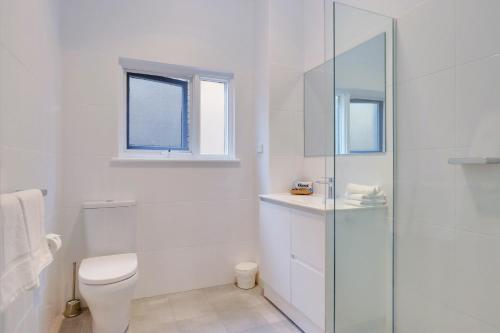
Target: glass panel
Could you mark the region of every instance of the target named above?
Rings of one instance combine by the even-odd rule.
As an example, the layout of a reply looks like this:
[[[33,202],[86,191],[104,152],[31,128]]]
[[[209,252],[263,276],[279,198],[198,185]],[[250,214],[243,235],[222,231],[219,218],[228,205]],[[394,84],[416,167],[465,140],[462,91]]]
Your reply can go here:
[[[327,214],[326,275],[326,287],[327,333],[389,333],[393,331],[393,229],[393,126],[392,122],[393,46],[393,19],[326,0],[325,5],[325,59],[333,59],[333,87],[327,98],[335,102],[330,111],[334,116],[330,131],[334,131],[335,153],[333,158],[327,157],[325,163],[325,176],[334,175],[334,209]]]
[[[128,149],[176,150],[187,150],[187,82],[163,77],[139,74],[128,74]]]
[[[204,154],[221,155],[226,154],[227,112],[227,84],[223,82],[207,81],[201,79],[200,86],[201,97],[200,104],[200,153]]]

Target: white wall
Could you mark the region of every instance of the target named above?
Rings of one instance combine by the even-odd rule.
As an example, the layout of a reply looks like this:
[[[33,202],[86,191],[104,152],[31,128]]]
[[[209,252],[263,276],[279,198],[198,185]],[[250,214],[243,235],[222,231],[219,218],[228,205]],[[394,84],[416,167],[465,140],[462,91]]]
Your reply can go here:
[[[264,152],[259,155],[259,193],[272,193],[287,192],[294,180],[300,178],[302,171],[303,149],[303,64],[304,60],[303,41],[303,0],[274,0],[272,1],[259,1],[258,12],[259,22],[265,22],[259,29],[257,36],[257,43],[258,47],[256,72],[259,89],[256,99],[257,110],[259,115],[259,124],[257,136],[257,144],[263,144]]]
[[[61,205],[61,123],[60,64],[61,60],[58,36],[58,23],[57,2],[49,0],[29,1],[1,0],[0,7],[0,192],[10,192],[18,189],[43,188],[48,190],[45,227],[47,232],[62,233]],[[55,261],[41,275],[41,288],[25,293],[8,308],[4,314],[0,315],[0,331],[7,333],[47,333],[55,318],[61,313],[63,304],[62,286],[65,281],[61,271],[61,254],[57,254]]]
[[[448,158],[454,156],[500,156],[500,102],[498,98],[500,87],[500,22],[498,18],[500,3],[494,0],[431,0],[398,19],[398,124],[397,157],[396,282],[396,330],[403,333],[422,332],[460,333],[465,332],[500,332],[500,204],[500,166],[452,166],[447,163]]]
[[[148,296],[232,282],[234,265],[243,260],[255,260],[255,248],[255,118],[253,94],[254,88],[254,1],[211,0],[151,0],[138,2],[133,0],[91,1],[68,0],[63,2],[62,16],[64,64],[64,217],[75,248],[67,260],[83,258],[81,202],[88,200],[132,198],[138,200],[139,218],[139,262],[140,276],[136,296]],[[173,64],[187,65],[235,73],[236,93],[236,154],[242,163],[236,165],[204,163],[150,164],[145,163],[123,164],[110,163],[111,158],[117,155],[119,114],[126,111],[120,109],[123,80],[118,63],[118,57],[127,57]]]

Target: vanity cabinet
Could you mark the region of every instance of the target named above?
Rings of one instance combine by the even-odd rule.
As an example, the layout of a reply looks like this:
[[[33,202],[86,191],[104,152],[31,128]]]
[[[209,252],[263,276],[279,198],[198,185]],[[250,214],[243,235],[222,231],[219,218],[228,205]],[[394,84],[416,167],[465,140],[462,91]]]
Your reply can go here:
[[[325,312],[325,216],[321,214],[308,212],[298,209],[264,201],[260,201],[260,235],[261,271],[260,278],[264,285],[264,294],[269,299],[302,328],[307,332],[324,332]]]

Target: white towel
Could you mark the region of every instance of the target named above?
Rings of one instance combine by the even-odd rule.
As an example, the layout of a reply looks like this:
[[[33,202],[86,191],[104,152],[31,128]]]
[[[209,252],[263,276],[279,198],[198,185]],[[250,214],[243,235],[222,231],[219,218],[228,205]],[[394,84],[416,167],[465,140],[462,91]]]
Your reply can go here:
[[[31,256],[34,271],[37,276],[37,288],[39,284],[38,276],[43,269],[53,261],[53,257],[48,245],[46,238],[44,225],[45,225],[44,217],[45,211],[43,193],[39,190],[26,190],[13,193],[20,200],[28,232]]]
[[[376,200],[368,201],[350,200],[348,199],[344,201],[344,203],[350,205],[360,207],[380,206],[384,206],[386,203],[386,201],[384,200]]]
[[[377,194],[381,191],[380,186],[376,185],[372,186],[353,184],[354,183],[349,183],[346,187],[346,192],[353,194],[378,195]]]
[[[37,283],[37,277],[34,272],[33,268],[29,242],[25,221],[20,202],[14,195],[8,194],[0,195],[0,302],[0,314],[4,311],[10,303],[14,301],[22,291],[31,289],[35,287]]]
[[[352,193],[346,192],[345,195],[346,198],[352,200],[370,200],[381,199],[385,199],[385,193],[382,191],[381,191],[376,194],[368,194]]]

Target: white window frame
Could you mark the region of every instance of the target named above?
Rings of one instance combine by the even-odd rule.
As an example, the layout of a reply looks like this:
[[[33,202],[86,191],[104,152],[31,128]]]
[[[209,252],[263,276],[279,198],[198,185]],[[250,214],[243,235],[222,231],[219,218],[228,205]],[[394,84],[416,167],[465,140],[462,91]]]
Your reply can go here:
[[[150,61],[126,58],[119,58],[119,63],[122,68],[123,86],[123,93],[122,104],[120,108],[119,156],[113,159],[117,161],[231,161],[238,161],[235,154],[234,111],[234,77],[233,73],[219,72],[193,67],[160,63]],[[135,73],[162,76],[188,81],[188,96],[189,136],[189,151],[170,151],[138,149],[127,149],[127,142],[127,80],[127,73]],[[225,83],[226,91],[225,154],[219,155],[200,154],[200,80]]]

